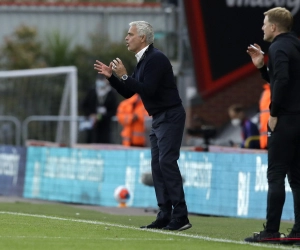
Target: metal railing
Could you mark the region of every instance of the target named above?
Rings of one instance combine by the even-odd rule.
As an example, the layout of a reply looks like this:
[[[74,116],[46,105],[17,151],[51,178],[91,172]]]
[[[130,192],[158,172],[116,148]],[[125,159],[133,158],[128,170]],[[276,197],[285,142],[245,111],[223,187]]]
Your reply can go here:
[[[77,142],[77,138],[78,132],[71,129],[74,126],[73,123],[78,123],[81,119],[81,117],[77,117],[75,118],[71,116],[29,116],[23,121],[22,126],[22,138],[24,143],[29,139],[28,136],[28,128],[30,123],[38,121],[39,122],[58,122],[56,130],[52,128],[49,135],[53,137],[52,142],[54,138],[54,142],[66,144],[66,145],[71,147]],[[70,127],[66,132],[63,125],[61,124],[64,122],[68,122]],[[43,138],[37,138],[39,139],[43,139]],[[48,138],[44,138],[44,141],[46,139]]]
[[[13,116],[0,116],[0,137],[0,144],[10,144],[18,146],[26,146],[26,142],[29,140],[35,140],[51,142],[72,147],[76,143],[86,143],[85,136],[85,132],[79,129],[74,132],[71,128],[76,122],[76,128],[80,128],[79,123],[85,120],[85,116],[79,116],[75,118],[71,116],[29,116],[22,122],[17,118]],[[111,144],[122,144],[121,134],[122,128],[118,121],[116,116],[113,116],[111,122]],[[151,117],[146,117],[145,125],[147,135],[151,126]],[[14,130],[9,126],[6,125],[7,122],[13,123],[15,128]],[[149,145],[148,136],[146,136],[147,140],[147,145]],[[2,125],[1,122],[6,122]]]

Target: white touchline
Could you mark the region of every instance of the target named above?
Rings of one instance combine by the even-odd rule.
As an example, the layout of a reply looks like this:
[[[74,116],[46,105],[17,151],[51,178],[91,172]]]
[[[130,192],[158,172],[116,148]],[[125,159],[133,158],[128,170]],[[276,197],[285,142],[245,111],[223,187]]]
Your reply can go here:
[[[136,227],[117,224],[95,221],[76,219],[63,218],[59,217],[42,215],[34,214],[30,214],[14,212],[0,211],[0,214],[7,214],[20,216],[24,216],[40,218],[46,219],[57,220],[75,222],[90,224],[101,225],[128,229],[142,231],[146,231],[152,233],[156,233],[160,234],[178,236],[188,238],[197,239],[201,240],[214,242],[229,243],[244,245],[249,245],[258,247],[262,248],[283,249],[291,249],[290,247],[286,247],[272,244],[273,245],[262,244],[252,243],[252,244],[244,242],[245,241],[237,241],[225,239],[206,237],[208,236],[195,235],[187,234],[179,232],[174,232],[158,230],[149,229],[149,230],[145,229],[141,229]]]
[[[56,236],[58,237],[52,236],[54,237],[46,236],[39,236],[17,235],[19,236],[5,235],[7,236],[0,235],[0,238],[20,239],[64,239],[74,239],[74,238],[82,240],[96,240],[94,239],[102,240],[125,241],[177,241],[176,239],[170,238],[165,239],[149,238],[129,238],[103,237],[99,236],[95,237],[62,237]],[[182,239],[178,239],[178,241],[182,241]],[[189,240],[191,239],[186,239]]]

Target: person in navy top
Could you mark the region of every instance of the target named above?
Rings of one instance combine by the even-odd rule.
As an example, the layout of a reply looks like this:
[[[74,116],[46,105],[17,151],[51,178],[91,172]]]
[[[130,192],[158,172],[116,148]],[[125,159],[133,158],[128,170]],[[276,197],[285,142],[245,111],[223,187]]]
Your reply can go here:
[[[153,180],[159,211],[154,222],[141,228],[172,230],[184,230],[191,227],[188,217],[188,212],[184,194],[182,177],[177,162],[179,158],[185,122],[186,114],[181,101],[176,84],[172,66],[168,58],[159,50],[153,46],[154,34],[152,26],[148,23],[144,21],[134,21],[129,24],[130,28],[125,39],[128,50],[136,54],[137,64],[131,76],[128,76],[127,71],[120,58],[113,59],[108,66],[97,60],[94,67],[99,73],[105,75],[111,84],[124,98],[129,98],[136,93],[139,94],[148,113],[152,118],[152,125],[150,134],[151,150],[151,167]]]

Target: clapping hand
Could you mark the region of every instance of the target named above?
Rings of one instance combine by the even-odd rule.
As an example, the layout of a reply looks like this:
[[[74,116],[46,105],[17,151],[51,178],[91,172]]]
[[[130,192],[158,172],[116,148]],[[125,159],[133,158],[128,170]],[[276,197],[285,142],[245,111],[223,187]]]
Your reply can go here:
[[[98,73],[103,75],[107,78],[110,78],[112,74],[112,66],[113,66],[111,62],[109,66],[108,66],[101,62],[97,60],[96,59],[96,63],[94,65],[94,69],[99,72]]]
[[[254,46],[248,46],[247,52],[250,56],[254,65],[258,68],[258,69],[263,67],[264,65],[264,56],[261,50],[261,48],[258,44],[254,44]]]

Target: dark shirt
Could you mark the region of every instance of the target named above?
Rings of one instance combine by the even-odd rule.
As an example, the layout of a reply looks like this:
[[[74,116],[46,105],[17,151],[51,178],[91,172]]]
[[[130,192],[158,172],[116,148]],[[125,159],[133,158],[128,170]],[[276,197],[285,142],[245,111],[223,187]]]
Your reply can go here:
[[[140,96],[147,111],[150,116],[164,111],[172,107],[180,105],[182,101],[181,101],[175,81],[172,66],[168,58],[151,44],[147,49],[138,63],[132,75],[127,80],[123,81],[119,80],[116,76],[113,75],[108,79],[112,87],[116,89],[119,94],[126,98],[129,98],[137,92]]]
[[[269,54],[268,68],[265,66],[260,69],[263,79],[270,83],[271,89],[271,95],[270,114],[275,117],[281,115],[300,114],[300,100],[299,96],[300,90],[300,40],[292,32],[280,34],[273,40],[269,48],[268,54]]]

